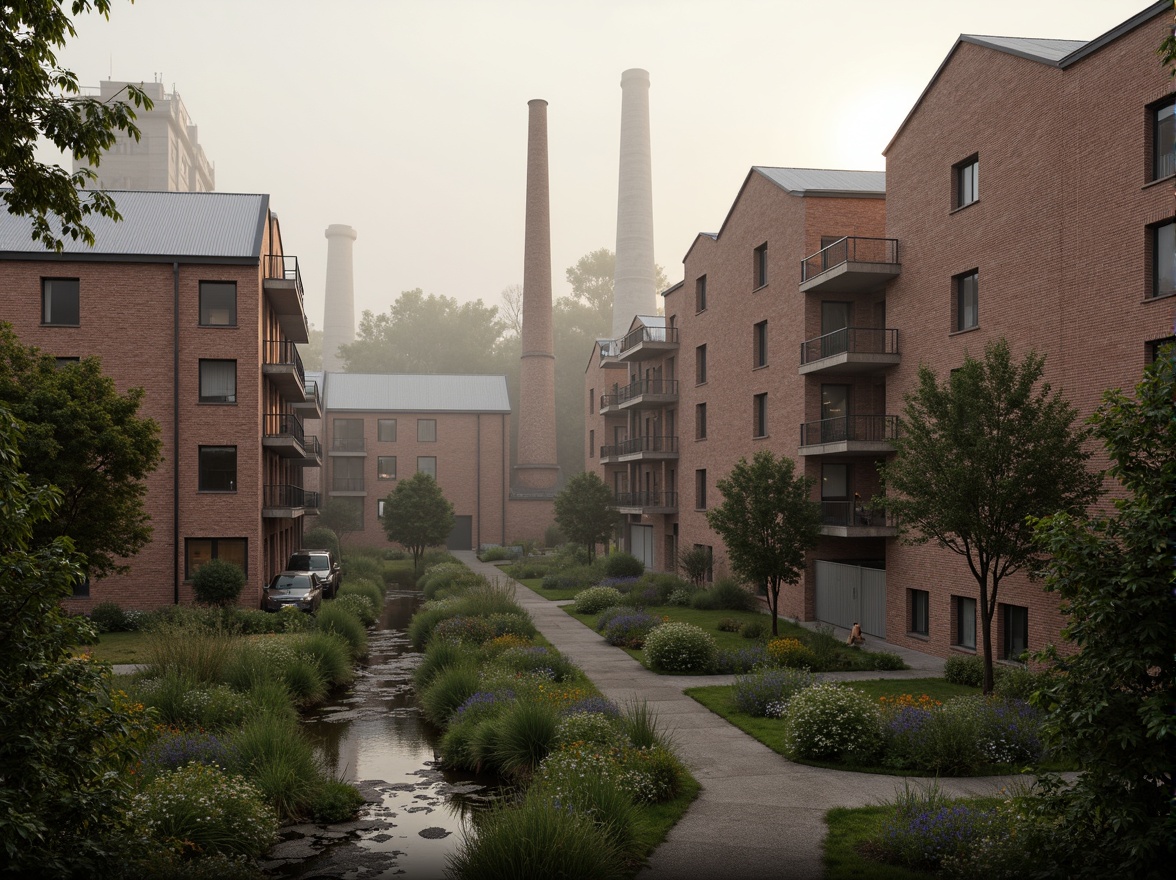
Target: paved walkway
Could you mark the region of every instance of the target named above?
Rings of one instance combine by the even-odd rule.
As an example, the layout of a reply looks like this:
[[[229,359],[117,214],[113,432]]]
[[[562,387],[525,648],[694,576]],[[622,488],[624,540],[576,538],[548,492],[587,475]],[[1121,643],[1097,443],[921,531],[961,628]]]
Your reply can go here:
[[[642,880],[679,880],[684,877],[767,878],[795,880],[818,880],[823,874],[822,845],[826,830],[823,816],[830,808],[875,805],[891,799],[904,782],[901,777],[833,771],[792,763],[683,694],[685,687],[732,682],[735,676],[669,676],[652,673],[623,651],[608,645],[599,635],[538,594],[519,583],[515,596],[545,637],[584,671],[605,696],[615,701],[644,700],[672,733],[676,752],[703,786],[698,798],[651,857],[648,869],[641,872]],[[824,677],[842,679],[891,677],[912,678],[942,674],[943,660],[870,639],[867,646],[901,654],[912,669],[895,672],[836,673]],[[951,795],[991,794],[1017,777],[984,777],[939,780],[940,787]],[[497,566],[480,562],[471,551],[453,553],[466,565],[490,578],[506,578]]]

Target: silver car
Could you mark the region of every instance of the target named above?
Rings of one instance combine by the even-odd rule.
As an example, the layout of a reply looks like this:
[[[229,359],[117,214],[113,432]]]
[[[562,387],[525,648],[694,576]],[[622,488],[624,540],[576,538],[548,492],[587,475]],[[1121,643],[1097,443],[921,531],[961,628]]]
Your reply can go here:
[[[280,611],[283,607],[292,606],[311,613],[316,612],[320,607],[323,596],[323,585],[318,575],[312,572],[283,571],[274,577],[264,592],[263,607],[266,611]]]

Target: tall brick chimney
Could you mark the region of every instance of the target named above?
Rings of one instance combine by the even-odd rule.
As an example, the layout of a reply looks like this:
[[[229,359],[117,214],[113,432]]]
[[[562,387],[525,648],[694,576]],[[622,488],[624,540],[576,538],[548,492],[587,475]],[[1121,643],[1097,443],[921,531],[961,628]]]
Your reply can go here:
[[[616,253],[612,336],[619,339],[627,332],[634,315],[655,315],[657,297],[654,254],[651,155],[649,118],[649,74],[646,70],[634,68],[623,71],[621,81],[622,95]]]
[[[323,343],[323,370],[330,372],[342,371],[342,362],[337,353],[340,345],[352,343],[355,339],[355,320],[353,270],[353,243],[357,237],[356,231],[350,226],[332,223],[324,232],[328,242],[324,306]]]

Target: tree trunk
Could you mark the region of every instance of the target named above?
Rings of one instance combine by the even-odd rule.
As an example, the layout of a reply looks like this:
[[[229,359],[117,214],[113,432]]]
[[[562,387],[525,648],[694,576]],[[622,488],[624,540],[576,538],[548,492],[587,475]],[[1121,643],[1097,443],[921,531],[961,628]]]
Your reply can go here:
[[[983,658],[984,662],[983,692],[986,696],[992,694],[994,687],[994,680],[991,635],[991,624],[994,608],[988,588],[987,577],[984,582],[980,583],[980,608]],[[995,594],[995,584],[993,594]]]
[[[780,586],[778,582],[771,581],[765,585],[770,609],[772,613],[772,635],[778,638],[778,603]]]

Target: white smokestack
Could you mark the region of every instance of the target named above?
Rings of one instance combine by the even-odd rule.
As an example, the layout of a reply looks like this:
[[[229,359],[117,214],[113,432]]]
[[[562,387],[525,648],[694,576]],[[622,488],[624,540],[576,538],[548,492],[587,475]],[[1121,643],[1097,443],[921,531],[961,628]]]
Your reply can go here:
[[[328,242],[325,291],[323,335],[323,371],[342,371],[342,362],[338,355],[338,347],[355,341],[355,318],[353,272],[353,243],[357,237],[356,231],[349,225],[333,224],[324,231]]]
[[[622,110],[620,148],[616,262],[614,283],[613,338],[620,338],[626,333],[635,315],[652,315],[656,313],[656,288],[654,255],[651,157],[649,118],[649,73],[642,69],[630,69],[622,73]]]

